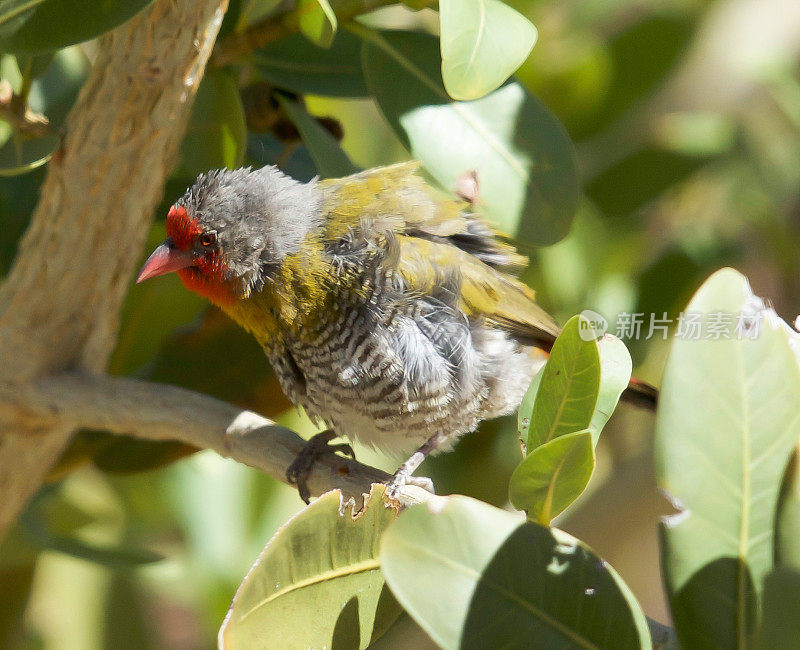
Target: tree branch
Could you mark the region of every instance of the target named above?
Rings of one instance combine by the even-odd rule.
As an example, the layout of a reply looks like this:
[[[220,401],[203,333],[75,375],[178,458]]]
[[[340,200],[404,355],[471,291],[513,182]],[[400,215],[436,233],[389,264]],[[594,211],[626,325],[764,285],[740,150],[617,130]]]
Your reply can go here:
[[[223,16],[228,0],[159,0],[124,25],[100,38],[94,65],[67,119],[63,144],[49,163],[39,200],[13,266],[0,290],[0,384],[19,386],[74,367],[89,373],[102,373],[115,344],[120,310],[166,178],[173,167],[193,100]],[[34,492],[69,440],[74,428],[61,421],[50,425],[0,426],[0,538]]]
[[[306,442],[297,434],[253,412],[190,390],[128,378],[99,375],[62,374],[26,384],[22,390],[17,386],[0,384],[0,419],[28,429],[64,427],[70,429],[84,428],[100,430],[156,441],[177,440],[202,449],[212,449],[222,456],[233,459],[287,483],[285,472]],[[317,496],[333,489],[340,489],[346,499],[353,498],[359,508],[371,484],[386,481],[391,475],[346,457],[325,456],[315,463],[308,481],[312,495]],[[648,623],[655,647],[660,650],[675,650],[678,646],[674,630],[648,617]],[[437,497],[420,487],[406,484],[400,494],[400,501],[405,507]]]
[[[29,429],[66,427],[70,429],[87,428],[152,440],[176,440],[204,449],[210,449],[285,482],[285,472],[306,442],[297,434],[255,413],[189,390],[132,379],[99,375],[61,374],[21,386],[0,384],[0,419]],[[318,495],[333,489],[341,489],[346,498],[352,497],[358,502],[372,483],[386,481],[390,476],[382,471],[347,458],[327,456],[316,462],[308,481],[312,494]],[[429,498],[431,494],[416,486],[405,486],[400,500],[407,506]]]

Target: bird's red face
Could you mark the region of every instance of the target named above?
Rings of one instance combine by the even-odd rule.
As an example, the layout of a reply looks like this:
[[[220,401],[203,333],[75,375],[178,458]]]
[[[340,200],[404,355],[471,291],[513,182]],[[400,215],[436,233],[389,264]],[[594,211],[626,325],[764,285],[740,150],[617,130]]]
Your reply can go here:
[[[217,240],[217,234],[212,230],[203,228],[197,219],[191,217],[183,206],[173,206],[169,211],[166,221],[167,240],[156,248],[142,267],[136,282],[139,283],[147,279],[172,272],[177,272],[185,286],[191,290],[219,305],[231,304],[238,298],[234,283],[226,278],[226,265]]]

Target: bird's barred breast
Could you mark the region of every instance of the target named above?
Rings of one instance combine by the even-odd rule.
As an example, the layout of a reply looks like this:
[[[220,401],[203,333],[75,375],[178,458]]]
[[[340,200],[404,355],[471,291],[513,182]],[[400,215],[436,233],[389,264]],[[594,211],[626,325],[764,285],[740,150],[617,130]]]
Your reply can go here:
[[[459,435],[474,430],[480,420],[506,413],[517,407],[536,367],[527,353],[504,332],[467,317],[448,297],[458,292],[443,292],[443,298],[410,293],[391,276],[375,269],[369,277],[361,276],[358,292],[342,287],[329,293],[323,312],[283,325],[280,336],[262,343],[285,393],[296,405],[304,407],[309,415],[342,435],[399,456],[411,452],[435,434],[442,434],[455,441]]]
[[[340,434],[391,453],[403,454],[417,447],[436,432],[455,436],[475,428],[486,390],[478,351],[473,346],[470,327],[462,315],[437,301],[420,299],[409,301],[395,297],[378,301],[339,302],[332,307],[328,319],[318,319],[311,332],[304,332],[302,337],[285,337],[281,346],[274,346],[268,353],[285,392],[312,417],[322,421]]]

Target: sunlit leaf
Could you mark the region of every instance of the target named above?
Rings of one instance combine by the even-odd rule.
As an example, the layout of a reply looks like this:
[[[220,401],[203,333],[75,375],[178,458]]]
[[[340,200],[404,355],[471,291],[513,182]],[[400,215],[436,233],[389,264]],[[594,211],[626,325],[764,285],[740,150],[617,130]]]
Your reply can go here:
[[[645,617],[632,594],[614,571],[578,540],[560,531],[525,522],[519,517],[470,498],[457,496],[444,498],[406,510],[382,537],[380,559],[386,580],[403,607],[441,648],[607,648],[612,638],[614,648],[650,648],[650,640]]]
[[[546,525],[582,494],[589,482],[595,466],[594,450],[591,431],[584,430],[563,435],[531,450],[512,475],[509,485],[509,497],[513,506],[520,510],[526,510],[530,519]]]
[[[365,41],[362,57],[368,87],[391,125],[405,141],[411,152],[446,189],[455,189],[457,177],[468,171],[476,170],[480,187],[480,201],[500,228],[522,241],[537,244],[551,244],[565,236],[570,227],[578,199],[578,182],[576,164],[569,138],[561,125],[541,103],[517,83],[509,83],[481,99],[469,102],[454,102],[445,91],[438,63],[438,40],[422,33],[394,32],[379,33],[357,28]]]
[[[442,73],[445,88],[451,97],[460,100],[470,100],[479,98],[499,87],[516,70],[529,54],[537,38],[537,30],[529,20],[500,0],[474,0],[467,2],[460,0],[439,0],[441,35]]]
[[[800,454],[796,445],[784,474],[778,505],[776,525],[775,552],[775,559],[779,565],[792,568],[800,572]]]
[[[47,163],[60,145],[62,139],[57,135],[45,135],[40,137],[30,138],[13,133],[0,148],[0,176],[15,176],[29,172]]]
[[[378,539],[397,516],[396,510],[386,507],[382,500],[383,486],[373,486],[366,509],[354,518],[350,507],[342,509],[341,493],[333,491],[322,496],[288,522],[270,541],[238,590],[219,635],[220,648],[285,647],[288,639],[302,639],[301,646],[316,648],[329,647],[365,648],[382,634],[402,611],[385,586],[378,556]]]
[[[299,15],[299,25],[301,33],[312,42],[321,47],[326,48],[332,45],[337,29],[337,18],[328,0],[299,0],[296,11]]]
[[[624,343],[607,334],[599,341],[590,321],[580,315],[569,320],[555,342],[545,367],[535,377],[520,406],[518,417],[519,432],[526,442],[526,456],[511,476],[509,483],[509,498],[514,507],[526,511],[530,519],[546,525],[582,494],[589,482],[595,466],[594,446],[630,379],[631,360]]]
[[[656,430],[656,458],[659,486],[671,495],[683,512],[669,519],[663,530],[663,565],[677,633],[685,647],[742,647],[756,632],[758,604],[765,576],[772,570],[776,511],[782,476],[792,449],[800,433],[800,373],[789,342],[790,330],[753,295],[744,276],[727,268],[711,276],[690,302],[685,312],[701,314],[702,326],[699,338],[685,335],[674,340],[662,384]]]
[[[601,367],[599,393],[589,428],[592,432],[595,445],[602,430],[615,409],[622,394],[628,386],[631,378],[632,362],[630,354],[622,341],[610,334],[606,334],[597,341]]]
[[[779,567],[765,577],[764,591],[763,620],[759,647],[765,649],[780,649],[797,647],[800,636],[800,616],[798,616],[798,603],[800,603],[800,572],[795,568]]]
[[[601,370],[599,350],[596,342],[592,337],[583,338],[580,333],[587,322],[579,315],[569,320],[556,340],[544,369],[531,418],[527,442],[529,453],[535,448],[565,434],[587,429],[591,423],[599,392]]]

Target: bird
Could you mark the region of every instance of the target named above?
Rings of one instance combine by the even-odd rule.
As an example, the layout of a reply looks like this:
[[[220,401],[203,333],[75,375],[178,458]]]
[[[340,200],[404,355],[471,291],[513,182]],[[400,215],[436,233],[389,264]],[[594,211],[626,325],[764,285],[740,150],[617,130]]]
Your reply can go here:
[[[389,482],[387,493],[395,496],[429,453],[447,450],[463,435],[476,429],[480,422],[515,411],[561,328],[536,301],[534,292],[516,276],[528,260],[474,209],[474,203],[434,187],[422,174],[419,162],[407,162],[368,170],[341,178],[298,182],[275,167],[220,169],[201,174],[167,212],[165,241],[154,250],[141,269],[136,282],[176,271],[186,288],[210,300],[253,335],[263,349],[287,398],[327,429],[310,439],[286,474],[307,503],[310,495],[305,481],[315,460],[325,453],[353,454],[350,444],[330,444],[336,437],[359,442],[406,459]],[[631,401],[653,405],[655,388],[633,381],[626,392]]]

